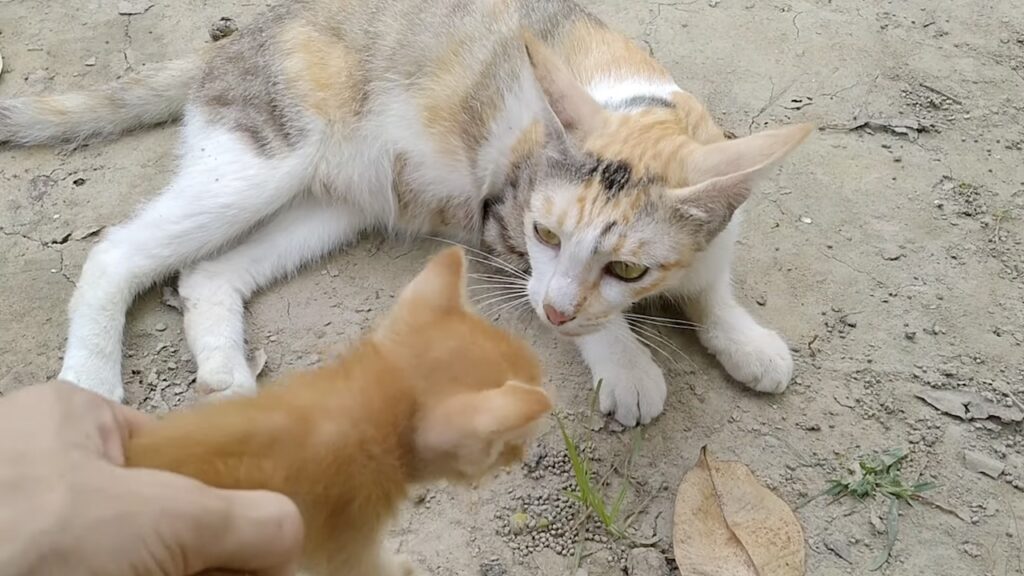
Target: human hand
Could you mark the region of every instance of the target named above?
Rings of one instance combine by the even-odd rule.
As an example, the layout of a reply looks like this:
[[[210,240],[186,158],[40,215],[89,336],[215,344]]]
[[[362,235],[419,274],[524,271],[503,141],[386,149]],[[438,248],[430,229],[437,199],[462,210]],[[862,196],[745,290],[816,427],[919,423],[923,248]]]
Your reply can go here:
[[[215,569],[267,576],[291,576],[295,571],[302,545],[302,519],[296,506],[281,494],[259,491],[231,491],[212,488],[192,479],[163,471],[123,468],[125,441],[149,419],[145,415],[73,386],[57,382],[24,389],[0,401],[0,566],[6,575],[152,576],[191,576]]]

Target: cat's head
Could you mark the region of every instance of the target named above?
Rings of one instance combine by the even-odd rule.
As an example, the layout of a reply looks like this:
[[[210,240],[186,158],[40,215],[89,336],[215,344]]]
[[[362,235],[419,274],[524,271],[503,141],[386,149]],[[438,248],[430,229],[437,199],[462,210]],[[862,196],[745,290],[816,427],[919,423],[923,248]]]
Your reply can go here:
[[[449,248],[434,257],[420,274],[402,291],[394,308],[374,336],[380,345],[388,347],[410,373],[414,374],[417,398],[417,415],[414,424],[415,476],[421,480],[444,478],[455,481],[474,481],[494,470],[521,460],[538,422],[552,409],[551,399],[541,387],[542,373],[537,356],[527,343],[492,324],[470,309],[466,295],[466,258],[461,248]]]
[[[543,159],[539,161],[523,224],[531,274],[528,289],[531,303],[538,315],[564,335],[575,336],[598,331],[610,317],[646,297],[660,293],[683,280],[697,256],[723,231],[749,194],[754,181],[804,140],[813,128],[809,125],[794,125],[728,141],[703,107],[681,91],[674,96],[671,105],[620,112],[606,110],[593,99],[549,49],[532,37],[526,36],[527,51],[538,82],[558,124],[546,128]]]

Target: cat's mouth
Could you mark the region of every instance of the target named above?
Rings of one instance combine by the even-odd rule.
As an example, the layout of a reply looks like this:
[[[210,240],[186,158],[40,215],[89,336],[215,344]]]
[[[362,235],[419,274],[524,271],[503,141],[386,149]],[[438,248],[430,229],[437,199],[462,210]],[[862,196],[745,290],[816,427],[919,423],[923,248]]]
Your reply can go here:
[[[606,322],[602,320],[584,319],[576,319],[560,325],[556,325],[550,322],[546,317],[543,311],[538,312],[539,318],[552,330],[560,336],[568,338],[575,338],[589,335],[597,332],[604,328]]]

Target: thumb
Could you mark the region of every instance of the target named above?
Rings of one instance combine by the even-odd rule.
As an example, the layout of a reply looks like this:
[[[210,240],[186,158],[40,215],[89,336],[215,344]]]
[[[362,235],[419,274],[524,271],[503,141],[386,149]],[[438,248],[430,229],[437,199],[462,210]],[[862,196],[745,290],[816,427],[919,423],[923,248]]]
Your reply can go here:
[[[211,488],[204,494],[205,504],[189,507],[194,511],[187,522],[190,526],[182,526],[187,535],[182,556],[186,562],[186,574],[196,574],[211,570],[225,570],[252,574],[254,576],[293,576],[297,571],[302,550],[303,520],[297,507],[290,499],[278,493],[263,491],[224,490]]]

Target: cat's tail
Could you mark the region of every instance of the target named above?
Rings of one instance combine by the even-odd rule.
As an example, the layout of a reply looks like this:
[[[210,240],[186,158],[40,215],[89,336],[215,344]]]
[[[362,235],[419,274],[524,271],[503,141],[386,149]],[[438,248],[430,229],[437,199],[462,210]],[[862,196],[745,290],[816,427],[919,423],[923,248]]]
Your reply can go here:
[[[191,88],[197,80],[201,69],[199,58],[171,62],[125,78],[99,89],[49,96],[36,96],[0,99],[0,144],[31,145],[71,142],[78,143],[87,140],[113,137],[131,130],[179,119],[183,113]]]

